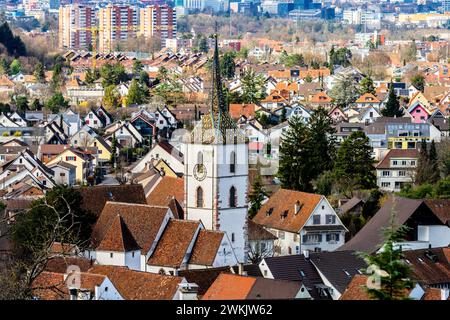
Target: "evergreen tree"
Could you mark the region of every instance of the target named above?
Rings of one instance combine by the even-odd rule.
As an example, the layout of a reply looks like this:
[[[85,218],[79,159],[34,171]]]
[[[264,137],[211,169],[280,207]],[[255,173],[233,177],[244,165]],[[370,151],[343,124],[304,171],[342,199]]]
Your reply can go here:
[[[395,245],[404,240],[409,228],[404,225],[396,228],[394,210],[391,215],[390,227],[383,231],[386,240],[383,246],[383,250],[373,254],[362,254],[369,267],[367,271],[373,274],[372,277],[379,279],[379,287],[366,287],[367,292],[373,299],[382,300],[404,300],[408,299],[408,291],[413,288],[413,283],[410,279],[410,275],[411,271],[409,266],[406,262],[401,247]]]
[[[8,75],[10,73],[9,66],[9,65],[7,61],[5,58],[1,58],[0,61],[0,75]]]
[[[20,61],[18,59],[14,59],[11,63],[9,67],[10,73],[12,75],[16,75],[20,73],[22,68]]]
[[[34,99],[30,107],[31,110],[41,110],[43,106],[42,105],[39,100],[39,99],[35,98],[37,99]]]
[[[256,74],[253,69],[249,69],[244,72],[242,79],[241,77],[242,91],[242,95],[241,95],[243,103],[258,103],[264,98],[266,94],[265,89],[265,81],[264,77],[260,74]]]
[[[68,101],[64,99],[64,97],[61,92],[57,92],[47,101],[46,106],[46,108],[50,110],[51,112],[55,114],[59,113],[61,109],[64,109],[69,107],[69,103]]]
[[[140,73],[143,69],[143,65],[141,61],[139,60],[134,60],[132,68],[132,71],[134,75],[139,75]]]
[[[264,189],[262,183],[261,178],[262,177],[258,174],[253,184],[252,189],[252,190],[249,195],[249,201],[250,207],[248,211],[249,215],[249,219],[252,219],[257,213],[260,209],[262,205],[262,203],[267,196],[267,194]]]
[[[307,154],[306,150],[307,146],[307,130],[306,126],[300,117],[291,117],[289,121],[289,128],[284,132],[282,134],[280,146],[280,156],[278,173],[278,177],[280,180],[283,188],[295,190],[303,190],[305,191],[311,189],[310,184],[310,178],[308,174],[309,169],[304,159],[307,159]]]
[[[53,73],[51,83],[53,89],[56,90],[60,90],[63,85],[64,85],[65,79],[62,62],[58,61],[54,64]]]
[[[340,188],[343,189],[349,187],[353,190],[364,189],[371,189],[376,187],[376,177],[374,173],[372,153],[372,149],[370,146],[368,137],[361,131],[356,131],[351,134],[342,144],[338,151],[334,171],[334,176]]]
[[[362,95],[368,93],[375,94],[375,86],[373,81],[371,77],[369,76],[367,76],[363,78],[360,83],[360,92]]]
[[[284,188],[309,192],[313,192],[313,187],[312,182],[324,172],[332,168],[335,155],[335,144],[334,131],[331,120],[328,116],[325,109],[320,108],[314,112],[309,121],[308,127],[305,125],[301,117],[291,117],[288,122],[289,126],[288,130],[283,133],[280,145],[280,158],[278,176]]]
[[[115,167],[116,161],[117,151],[117,147],[118,143],[114,132],[113,135],[111,143],[111,149],[110,162],[113,168]]]
[[[26,96],[19,96],[15,98],[15,102],[16,106],[18,112],[23,114],[24,113],[28,110],[28,100]]]
[[[40,62],[38,62],[35,67],[34,72],[33,74],[37,81],[41,83],[45,82],[45,72],[43,64]]]
[[[280,123],[281,123],[285,121],[286,121],[286,110],[285,106],[283,106],[282,111],[280,117],[280,121],[279,119]]]
[[[149,94],[148,89],[147,87],[142,85],[135,79],[134,78],[131,82],[128,93],[127,98],[127,102],[129,105],[132,104],[140,104],[144,103],[145,100]]]
[[[7,51],[8,55],[13,56],[25,56],[26,54],[26,49],[25,44],[24,44],[19,36],[14,36],[7,22],[4,22],[0,27],[0,44],[4,45]]]
[[[399,100],[395,92],[394,87],[392,81],[390,84],[388,100],[386,104],[385,108],[382,109],[381,112],[384,117],[402,117],[403,115],[403,111],[400,107],[400,105]]]
[[[88,84],[92,84],[97,80],[100,78],[100,71],[97,69],[91,70],[93,69],[88,69],[86,73],[85,82]]]
[[[433,184],[438,182],[440,178],[439,166],[438,161],[438,157],[434,140],[432,140],[430,147],[430,149],[428,155],[428,160],[430,168],[430,175],[428,181],[428,182]]]
[[[347,108],[350,104],[354,103],[360,94],[358,87],[358,85],[355,80],[351,75],[346,75],[341,78],[333,87],[329,94],[334,100],[337,105],[342,108]]]
[[[204,37],[202,37],[199,42],[198,49],[200,52],[207,53],[209,51],[208,42],[206,38]]]
[[[336,155],[336,141],[335,134],[336,132],[333,126],[333,122],[325,108],[320,107],[313,112],[309,120],[307,129],[308,133],[308,161],[310,162],[310,166],[312,179],[316,179],[321,174],[325,171],[333,169],[333,165]]]
[[[411,78],[411,84],[417,89],[422,92],[424,92],[425,83],[425,79],[423,75],[419,73],[415,75]]]
[[[430,164],[426,141],[424,138],[421,142],[421,146],[419,152],[418,164],[416,169],[415,184],[418,185],[424,184],[428,182],[432,172]]]
[[[146,71],[142,70],[139,74],[139,80],[140,84],[141,84],[147,87],[147,89],[150,85],[150,79],[148,73]]]
[[[235,56],[235,54],[233,51],[229,51],[225,53],[220,61],[220,67],[222,76],[227,79],[232,79],[235,75],[235,71],[236,65],[234,60]]]

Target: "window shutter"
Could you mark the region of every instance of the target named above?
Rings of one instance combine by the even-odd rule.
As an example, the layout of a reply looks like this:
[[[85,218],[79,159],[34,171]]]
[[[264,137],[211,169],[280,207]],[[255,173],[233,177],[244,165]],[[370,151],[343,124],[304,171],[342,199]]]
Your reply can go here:
[[[318,242],[322,242],[322,234],[319,234],[318,237]]]
[[[335,236],[336,241],[339,241],[339,234],[338,232]]]
[[[76,161],[76,157],[73,157],[73,160]]]
[[[68,161],[68,156],[66,156],[66,161]]]
[[[302,237],[302,242],[305,243],[307,242],[307,237],[308,236],[304,235]]]
[[[326,241],[329,242],[330,240],[330,234],[326,234]]]

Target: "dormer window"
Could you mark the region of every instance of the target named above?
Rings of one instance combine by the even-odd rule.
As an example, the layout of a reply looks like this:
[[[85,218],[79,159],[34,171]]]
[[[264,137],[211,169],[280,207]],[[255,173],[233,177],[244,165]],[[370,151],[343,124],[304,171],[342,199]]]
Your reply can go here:
[[[282,212],[281,215],[281,220],[284,220],[288,215],[288,210],[286,210]]]
[[[268,209],[266,212],[266,216],[270,216],[273,212],[274,209],[272,208]]]
[[[295,215],[299,213],[302,207],[302,204],[298,201],[295,203],[294,212]]]

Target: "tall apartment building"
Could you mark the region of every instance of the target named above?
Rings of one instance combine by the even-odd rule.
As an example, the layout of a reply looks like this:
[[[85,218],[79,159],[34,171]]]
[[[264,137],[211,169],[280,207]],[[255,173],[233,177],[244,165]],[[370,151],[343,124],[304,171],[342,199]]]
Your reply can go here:
[[[177,31],[177,24],[176,11],[168,5],[155,5],[153,6],[148,6],[140,9],[140,22],[139,35],[143,36],[147,38],[154,37],[159,37],[163,46],[165,46],[166,39],[175,39]]]
[[[138,8],[134,6],[120,5],[108,5],[107,7],[99,9],[98,19],[99,27],[99,42],[98,51],[103,52],[114,51],[114,43],[136,37],[138,29]]]
[[[79,4],[72,4],[59,7],[59,48],[82,49],[88,49],[92,44],[93,37],[91,28],[96,27],[95,9],[91,7]]]
[[[450,0],[443,0],[442,3],[442,9],[444,13],[446,13],[450,12]]]

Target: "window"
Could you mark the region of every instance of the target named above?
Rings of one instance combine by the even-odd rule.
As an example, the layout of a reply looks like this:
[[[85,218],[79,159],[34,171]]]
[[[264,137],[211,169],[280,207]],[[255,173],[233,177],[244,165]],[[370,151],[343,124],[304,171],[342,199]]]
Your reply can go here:
[[[326,215],[326,224],[335,224],[336,222],[336,216],[334,215]]]
[[[110,258],[113,258],[113,253],[111,252],[110,254]]]
[[[327,234],[326,237],[326,241],[329,242],[338,242],[339,240],[339,234],[337,233],[333,233],[331,234]]]
[[[134,258],[135,254],[134,250],[132,253],[132,258]]]
[[[383,171],[382,174],[382,176],[390,176],[390,171]]]
[[[229,198],[229,206],[232,207],[236,207],[236,190],[234,186],[233,185],[230,189]]]
[[[313,215],[313,224],[315,225],[320,224],[320,215]]]
[[[234,151],[232,151],[230,155],[230,171],[231,173],[235,173],[235,169],[236,155]]]
[[[303,243],[307,244],[318,243],[322,242],[322,235],[320,234],[308,234],[303,236]]]
[[[413,160],[410,162],[411,166],[415,166],[416,165],[416,161],[414,160]]]
[[[406,176],[406,171],[402,170],[400,171],[398,171],[398,176],[399,176],[403,177]]]
[[[197,199],[196,200],[197,206],[198,208],[202,208],[203,206],[203,189],[200,187],[198,187],[196,191],[196,195]]]
[[[383,187],[390,187],[390,182],[382,182],[381,185]]]
[[[108,291],[108,287],[105,287],[104,291],[107,292]]]
[[[406,166],[407,163],[404,159],[402,162],[402,166]]]
[[[76,157],[74,156],[66,156],[66,161],[76,161]]]
[[[263,271],[264,277],[267,277],[268,273],[267,270],[265,270]]]
[[[63,172],[61,172],[60,175],[60,177],[65,177],[65,173]]]
[[[158,273],[161,275],[165,275],[165,272],[163,268],[161,268]]]
[[[285,232],[283,231],[278,231],[278,238],[281,239],[285,239]]]
[[[203,154],[202,152],[198,152],[197,157],[197,163],[198,165],[202,165],[203,163]]]
[[[393,165],[397,165],[398,161],[397,163],[397,160],[394,160],[393,163]]]
[[[234,244],[235,240],[235,233],[232,233],[231,236],[231,240]]]

